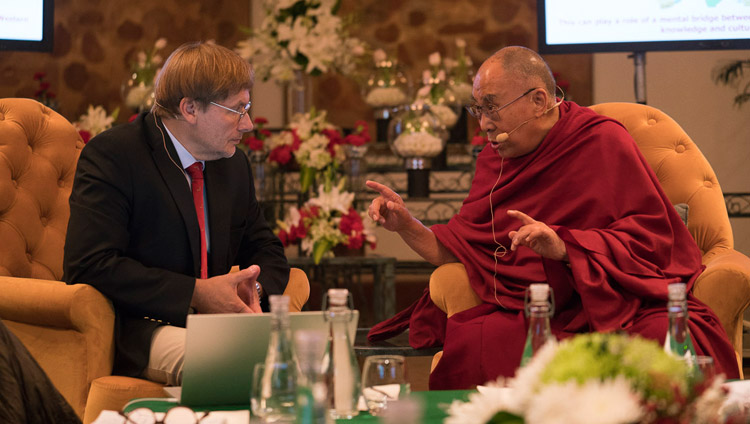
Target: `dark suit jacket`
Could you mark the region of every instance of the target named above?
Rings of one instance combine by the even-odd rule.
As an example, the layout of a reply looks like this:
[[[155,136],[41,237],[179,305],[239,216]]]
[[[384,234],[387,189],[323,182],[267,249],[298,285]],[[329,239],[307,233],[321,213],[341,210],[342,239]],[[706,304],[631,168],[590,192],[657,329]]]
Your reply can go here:
[[[196,278],[200,273],[200,235],[192,194],[173,145],[160,120],[146,112],[131,123],[114,127],[91,140],[81,152],[70,200],[70,214],[64,256],[64,280],[68,283],[86,283],[95,287],[112,301],[115,311],[115,361],[113,373],[138,377],[147,364],[152,333],[162,323],[185,327]],[[267,294],[282,294],[288,281],[289,269],[281,244],[267,224],[255,196],[251,172],[245,155],[238,150],[234,157],[206,162],[204,173],[208,207],[210,246],[208,276],[225,275],[235,263],[243,268],[256,263],[262,268],[259,280]]]

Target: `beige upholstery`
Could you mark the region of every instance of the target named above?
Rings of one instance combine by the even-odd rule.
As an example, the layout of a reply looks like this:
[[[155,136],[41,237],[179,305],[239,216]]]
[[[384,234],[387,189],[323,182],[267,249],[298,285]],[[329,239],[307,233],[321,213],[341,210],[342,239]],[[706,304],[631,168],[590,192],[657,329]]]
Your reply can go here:
[[[750,303],[750,258],[734,250],[733,236],[721,188],[711,167],[696,145],[676,122],[660,110],[645,105],[629,103],[605,103],[590,107],[596,112],[614,118],[623,124],[636,141],[641,151],[656,174],[665,192],[673,204],[686,203],[689,207],[688,227],[701,250],[706,269],[696,282],[694,289],[695,295],[714,310],[735,348],[742,376],[742,324],[744,311]],[[480,300],[470,287],[463,265],[457,264],[446,264],[436,270],[429,281],[432,299],[448,316],[479,304]]]
[[[144,380],[111,375],[114,352],[113,330],[114,312],[108,300],[91,286],[83,284],[67,285],[61,281],[64,240],[69,216],[68,198],[70,194],[77,160],[83,143],[73,126],[62,116],[31,99],[0,99],[0,318],[16,334],[85,423],[93,421],[103,409],[118,410],[129,400],[135,397],[163,396],[162,385]],[[291,297],[290,310],[299,311],[309,297],[309,282],[303,270],[292,269],[285,294]]]

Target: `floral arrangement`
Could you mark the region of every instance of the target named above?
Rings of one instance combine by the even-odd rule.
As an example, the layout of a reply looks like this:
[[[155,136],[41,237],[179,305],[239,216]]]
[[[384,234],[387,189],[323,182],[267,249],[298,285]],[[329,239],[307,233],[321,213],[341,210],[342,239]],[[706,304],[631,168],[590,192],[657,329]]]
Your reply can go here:
[[[39,82],[39,88],[35,91],[34,96],[35,99],[46,106],[56,110],[58,106],[57,98],[55,93],[50,90],[51,84],[47,81],[45,81],[46,76],[46,72],[36,72],[33,77],[34,80]]]
[[[708,423],[721,422],[721,410],[725,395],[722,388],[723,376],[705,379],[679,359],[666,353],[657,343],[638,337],[614,334],[589,333],[580,335],[559,343],[547,343],[525,367],[519,369],[515,378],[506,382],[501,378],[492,387],[470,395],[468,402],[454,401],[449,407],[446,424],[468,423],[589,423],[606,424],[655,423]]]
[[[398,71],[396,62],[387,56],[384,50],[378,49],[373,52],[373,59],[375,68],[374,72],[369,78],[367,83],[369,90],[366,96],[365,101],[368,105],[374,108],[395,107],[407,103],[407,95],[400,86],[406,84],[405,77]]]
[[[280,83],[288,82],[294,79],[295,70],[316,76],[334,68],[345,74],[349,73],[353,70],[356,57],[364,53],[364,45],[359,39],[349,37],[342,19],[336,16],[340,0],[263,0],[265,17],[258,31],[251,31],[249,38],[238,43],[236,50],[243,58],[254,63],[258,75],[265,81],[272,79]]]
[[[283,221],[278,221],[278,226],[275,231],[285,247],[291,244],[301,244],[302,251],[312,257],[317,265],[324,256],[333,256],[332,251],[334,247],[342,245],[349,249],[359,249],[368,243],[373,250],[377,244],[372,221],[367,219],[366,212],[357,212],[353,206],[354,194],[342,190],[346,180],[342,178],[337,185],[326,189],[325,185],[320,185],[318,189],[318,196],[308,200],[301,209],[291,208]]]
[[[136,56],[136,60],[131,63],[131,76],[124,88],[125,94],[125,102],[128,107],[138,110],[151,106],[154,81],[164,60],[160,53],[167,45],[167,38],[159,38],[150,50],[139,51]]]
[[[435,52],[429,55],[430,69],[423,71],[422,81],[424,86],[417,91],[417,100],[425,102],[429,104],[432,112],[439,118],[443,125],[449,128],[453,126],[458,121],[458,116],[449,105],[456,105],[456,97],[447,84],[446,70],[442,68],[442,59],[439,52]]]
[[[316,175],[324,173],[329,181],[336,172],[339,164],[346,157],[342,145],[350,144],[360,146],[370,141],[367,125],[365,121],[357,121],[355,132],[344,137],[335,126],[326,121],[326,111],[318,111],[313,108],[309,113],[293,115],[288,129],[267,139],[269,150],[269,160],[282,166],[290,164],[293,157],[300,168],[300,185],[303,192],[308,190],[312,185]]]
[[[85,144],[88,143],[89,140],[100,133],[112,127],[119,113],[119,108],[116,108],[111,115],[108,115],[106,110],[101,106],[88,105],[87,113],[80,116],[79,120],[73,123],[74,126],[78,131]]]
[[[472,100],[472,86],[470,82],[472,81],[472,68],[473,63],[470,57],[466,55],[466,41],[457,37],[455,44],[457,49],[455,59],[447,58],[443,61],[448,75],[448,82],[450,89],[454,94],[457,102],[463,105],[471,104]]]

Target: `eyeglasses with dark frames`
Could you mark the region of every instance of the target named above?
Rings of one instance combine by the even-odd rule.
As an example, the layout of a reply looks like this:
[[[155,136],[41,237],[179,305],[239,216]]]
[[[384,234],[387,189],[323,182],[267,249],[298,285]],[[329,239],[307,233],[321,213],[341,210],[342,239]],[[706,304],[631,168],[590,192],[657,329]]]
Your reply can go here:
[[[499,112],[538,88],[539,87],[535,87],[527,90],[522,94],[515,98],[509,102],[501,106],[490,105],[486,106],[481,106],[475,103],[466,107],[467,111],[476,119],[481,120],[482,114],[492,120],[499,120]]]
[[[212,101],[208,102],[213,105],[221,108],[236,114],[239,115],[238,118],[238,124],[246,114],[248,114],[252,104],[252,102],[249,102],[242,107],[241,110],[236,110],[231,108]]]

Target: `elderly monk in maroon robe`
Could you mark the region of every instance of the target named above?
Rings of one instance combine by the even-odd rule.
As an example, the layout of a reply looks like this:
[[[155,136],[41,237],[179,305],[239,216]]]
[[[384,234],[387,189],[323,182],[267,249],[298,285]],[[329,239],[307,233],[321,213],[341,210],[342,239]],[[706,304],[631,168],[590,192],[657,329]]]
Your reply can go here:
[[[410,247],[435,266],[459,260],[466,268],[471,286],[485,303],[448,318],[430,301],[428,292],[409,309],[372,329],[371,338],[387,337],[411,324],[410,342],[415,348],[443,344],[444,355],[430,377],[430,389],[466,389],[503,375],[512,376],[520,362],[527,329],[524,307],[525,289],[532,283],[548,283],[553,288],[556,311],[551,321],[552,333],[559,339],[578,333],[623,331],[663,342],[666,336],[668,283],[687,282],[690,328],[697,354],[713,356],[718,370],[731,378],[739,378],[734,351],[716,315],[692,295],[692,285],[703,269],[699,248],[669,201],[631,136],[620,123],[571,102],[556,101],[554,80],[548,66],[538,54],[523,47],[508,47],[497,52],[482,65],[473,83],[474,111],[490,141],[478,157],[474,181],[461,209],[447,224],[427,228],[410,214],[399,195],[379,183],[368,181],[367,186],[381,193],[370,205],[369,215],[386,229],[397,232]]]

